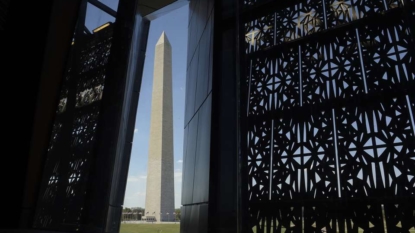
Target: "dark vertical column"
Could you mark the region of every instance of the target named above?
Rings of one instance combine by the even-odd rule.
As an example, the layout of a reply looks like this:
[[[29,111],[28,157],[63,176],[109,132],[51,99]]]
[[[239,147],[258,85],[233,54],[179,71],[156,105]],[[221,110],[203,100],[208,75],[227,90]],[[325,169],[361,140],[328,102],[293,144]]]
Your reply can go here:
[[[235,9],[234,1],[212,1],[194,0],[190,4],[188,55],[188,63],[186,93],[185,136],[182,200],[182,219],[181,232],[235,232],[237,224],[236,218],[237,214],[237,147],[237,107],[235,52],[236,52]]]
[[[3,120],[7,123],[3,133],[7,136],[2,139],[3,150],[7,152],[2,161],[4,166],[0,173],[3,190],[1,197],[4,202],[1,209],[6,213],[0,220],[0,228],[17,228],[20,222],[20,227],[26,227],[32,216],[34,205],[37,195],[37,189],[40,181],[41,171],[45,146],[49,138],[52,120],[57,101],[59,86],[63,72],[63,67],[70,44],[70,38],[73,34],[74,22],[72,17],[77,11],[79,1],[55,1],[47,0],[40,2],[28,2],[8,1],[8,9],[0,38],[0,55],[2,62],[1,68],[2,86],[7,87],[2,93],[3,107],[5,114]],[[49,69],[45,69],[46,65],[50,65]],[[59,12],[65,7],[65,12]]]
[[[149,22],[137,13],[137,1],[120,0],[114,31],[113,41],[102,103],[102,107],[97,138],[98,142],[95,162],[91,168],[91,175],[89,181],[85,223],[87,231],[118,232],[119,228],[129,163],[138,97],[141,82],[147,38],[149,27]]]
[[[243,7],[242,1],[236,1],[236,42],[236,51],[235,66],[236,80],[237,112],[236,110],[237,118],[237,131],[236,129],[237,137],[237,178],[237,232],[242,233],[249,232],[249,213],[246,211],[248,203],[248,190],[245,184],[248,184],[248,175],[247,158],[246,151],[242,148],[246,148],[247,141],[244,136],[244,132],[246,132],[247,122],[247,106],[248,92],[249,85],[245,82],[246,72],[246,60],[242,59],[245,52],[245,34],[244,25],[241,14]]]
[[[237,228],[237,160],[238,156],[237,145],[237,96],[236,89],[237,85],[236,62],[236,48],[235,44],[237,36],[236,25],[236,1],[226,0],[228,1],[215,1],[214,45],[213,50],[213,78],[212,83],[213,89],[212,112],[212,127],[211,180],[210,189],[211,200],[209,208],[209,232],[236,232]]]
[[[189,26],[188,39],[188,59],[186,89],[185,130],[184,147],[183,179],[182,190],[182,203],[181,232],[207,232],[208,226],[208,206],[210,202],[210,166],[211,152],[210,148],[211,134],[212,78],[212,68],[213,24],[214,20],[213,9],[213,1],[209,0],[195,0],[190,2]]]

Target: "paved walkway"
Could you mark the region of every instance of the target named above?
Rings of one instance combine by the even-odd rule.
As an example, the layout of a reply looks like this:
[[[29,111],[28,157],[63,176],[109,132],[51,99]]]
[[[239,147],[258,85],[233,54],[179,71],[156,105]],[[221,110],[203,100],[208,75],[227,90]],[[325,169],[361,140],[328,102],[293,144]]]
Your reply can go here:
[[[175,222],[154,222],[138,221],[123,221],[120,223],[125,224],[180,224],[180,222],[179,221]]]

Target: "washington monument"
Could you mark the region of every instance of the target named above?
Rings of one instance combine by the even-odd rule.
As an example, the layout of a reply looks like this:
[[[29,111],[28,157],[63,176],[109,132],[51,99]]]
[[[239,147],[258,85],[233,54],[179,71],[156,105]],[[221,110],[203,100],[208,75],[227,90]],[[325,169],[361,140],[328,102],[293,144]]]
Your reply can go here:
[[[154,219],[158,221],[170,221],[174,220],[174,170],[173,141],[172,86],[172,48],[164,32],[163,32],[156,45],[155,51],[154,70],[152,99],[149,148],[146,196],[145,214],[147,219]]]

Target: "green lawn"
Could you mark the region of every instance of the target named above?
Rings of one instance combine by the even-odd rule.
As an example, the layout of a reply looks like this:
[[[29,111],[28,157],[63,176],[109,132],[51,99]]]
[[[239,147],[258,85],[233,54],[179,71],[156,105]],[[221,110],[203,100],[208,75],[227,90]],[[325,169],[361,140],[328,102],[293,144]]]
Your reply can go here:
[[[180,224],[121,224],[121,228],[120,233],[179,233],[180,231]],[[409,231],[411,233],[415,233],[414,229]],[[363,230],[359,230],[359,233],[363,233]],[[254,233],[257,231],[254,228]],[[281,231],[285,233],[285,230]]]
[[[121,224],[121,228],[120,233],[179,233],[180,231],[180,224]]]

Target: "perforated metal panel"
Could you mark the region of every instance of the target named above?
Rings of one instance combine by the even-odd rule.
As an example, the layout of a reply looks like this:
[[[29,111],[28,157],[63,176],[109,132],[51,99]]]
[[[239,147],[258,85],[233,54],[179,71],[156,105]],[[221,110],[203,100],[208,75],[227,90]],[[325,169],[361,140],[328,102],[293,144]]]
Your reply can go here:
[[[95,134],[99,126],[98,123],[107,65],[112,41],[112,25],[96,33],[79,37],[72,46],[71,57],[62,87],[55,121],[48,149],[47,159],[44,172],[34,224],[35,228],[60,229],[75,230],[79,228],[84,208],[85,197],[87,193],[88,178],[90,171],[90,165],[94,157],[96,139]]]
[[[10,2],[10,0],[1,0],[0,3],[0,31],[4,30],[4,29],[6,22],[8,10]]]
[[[414,78],[414,5],[413,1],[375,0],[304,0],[300,1],[242,1],[244,6],[240,13],[245,35],[243,62],[246,66],[243,82],[246,112],[245,150],[247,183],[243,185],[248,191],[247,200],[251,231],[264,232],[402,232],[415,231],[415,171]]]

